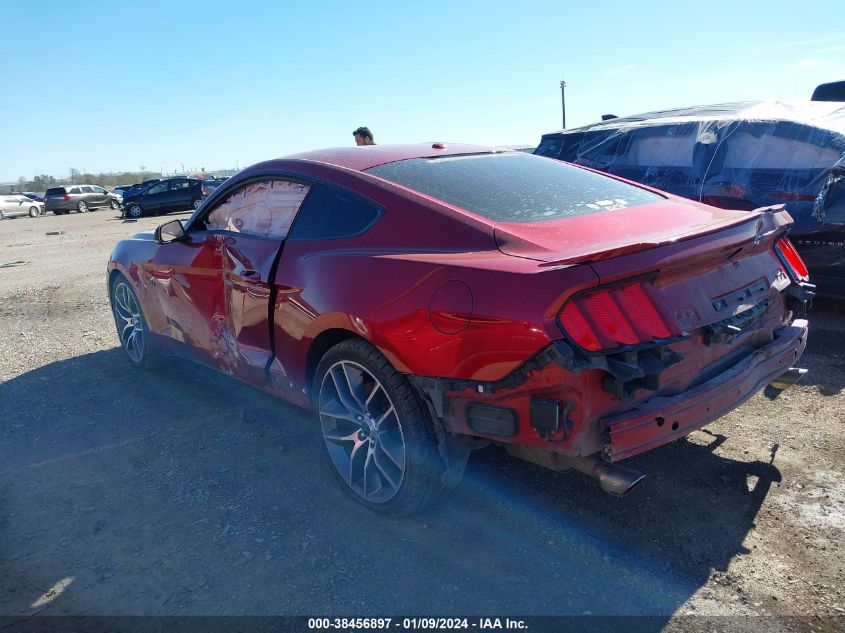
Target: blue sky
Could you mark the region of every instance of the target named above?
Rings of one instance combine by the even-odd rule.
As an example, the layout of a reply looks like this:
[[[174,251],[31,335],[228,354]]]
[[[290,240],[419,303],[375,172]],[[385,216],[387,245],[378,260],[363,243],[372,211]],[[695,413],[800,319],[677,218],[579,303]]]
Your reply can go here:
[[[531,2],[468,1],[274,2],[81,2],[5,0],[1,13],[6,34],[0,59],[0,182],[44,173],[63,177],[73,167],[91,172],[140,169],[227,168],[303,150],[353,144],[351,131],[361,124],[371,127],[378,143],[435,141],[536,145],[542,133],[561,128],[560,79],[566,79],[567,127],[593,122],[604,113],[623,115],[668,107],[746,99],[807,98],[818,83],[845,78],[845,21],[840,2]]]

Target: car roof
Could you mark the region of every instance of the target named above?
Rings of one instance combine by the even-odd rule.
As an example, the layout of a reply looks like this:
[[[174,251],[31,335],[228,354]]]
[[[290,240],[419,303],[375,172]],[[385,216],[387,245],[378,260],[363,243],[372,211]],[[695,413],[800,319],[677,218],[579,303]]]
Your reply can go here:
[[[360,171],[388,163],[417,158],[428,158],[453,155],[487,153],[509,151],[498,147],[466,144],[438,143],[423,143],[417,144],[377,145],[332,148],[305,152],[284,156],[279,160],[304,160],[323,163]]]
[[[543,135],[551,136],[604,130],[608,131],[620,129],[626,131],[640,127],[672,125],[702,121],[724,122],[733,121],[787,121],[824,129],[845,135],[845,104],[841,103],[803,100],[770,100],[762,101],[736,102],[678,108],[651,112],[630,116],[614,118],[576,128],[570,128]]]

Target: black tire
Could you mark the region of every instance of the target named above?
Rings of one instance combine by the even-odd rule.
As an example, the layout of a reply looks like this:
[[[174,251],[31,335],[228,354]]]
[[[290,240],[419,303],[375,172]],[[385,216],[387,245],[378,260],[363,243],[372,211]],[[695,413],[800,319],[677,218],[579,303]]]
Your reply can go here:
[[[331,348],[322,358],[315,373],[312,391],[312,400],[324,454],[331,470],[339,480],[344,490],[357,501],[371,509],[394,516],[404,516],[420,511],[440,498],[445,490],[441,478],[447,467],[440,455],[432,420],[427,408],[403,374],[397,372],[386,358],[372,345],[361,339],[350,339]],[[349,444],[341,444],[338,438],[359,423],[351,419],[343,419],[321,413],[321,405],[339,405],[338,391],[331,392],[334,384],[330,370],[337,372],[348,366],[364,368],[376,382],[370,382],[371,391],[365,409],[380,399],[386,404],[390,404],[395,412],[367,435],[360,431],[353,440],[345,439],[341,441],[353,443],[352,456],[345,455],[349,461],[349,478],[341,474],[341,467],[336,463],[337,455],[343,451],[342,458]],[[386,434],[395,434],[395,426],[399,428],[402,445],[404,471],[397,477],[394,472],[391,479],[399,479],[399,484],[389,483],[390,490],[395,490],[392,496],[383,500],[374,500],[375,495],[367,495],[367,473],[365,464],[362,477],[358,481],[364,490],[356,490],[352,481],[352,462],[360,445],[373,452],[371,475],[376,468],[375,478],[382,485],[376,492],[387,489],[384,467],[377,464],[380,439]],[[387,398],[373,398],[377,388],[381,389]],[[397,464],[393,456],[389,462],[383,457],[382,462],[387,465]],[[335,436],[334,440],[326,439],[327,432]],[[370,456],[368,452],[364,462],[370,463]],[[382,455],[389,455],[385,448],[381,448]],[[334,425],[333,429],[327,430],[326,425]],[[388,424],[393,429],[382,430]],[[363,397],[355,399],[360,405]]]
[[[84,213],[88,212],[89,208],[88,204],[84,201],[80,200],[77,204],[77,209],[78,213]]]
[[[1,210],[0,212],[0,220],[4,220],[5,218],[5,216]]]
[[[141,206],[133,203],[126,207],[125,210],[124,215],[131,218],[136,219],[142,217],[143,213],[143,210]]]
[[[192,199],[191,206],[193,210],[195,210],[201,205],[202,201],[202,199],[198,198],[193,200]]]
[[[29,210],[29,216],[33,218],[39,217],[40,213],[38,207],[34,206],[31,206]]]
[[[111,199],[109,205],[111,209],[116,210],[120,207],[119,203],[115,199]]]
[[[149,369],[158,365],[161,357],[154,346],[141,304],[133,285],[124,275],[119,273],[114,276],[109,285],[109,297],[119,341],[130,363],[139,368]],[[127,340],[131,334],[127,334],[128,317],[132,316],[133,308],[137,308],[136,322],[131,327],[140,330],[140,344],[137,340],[134,348],[137,353],[133,353],[132,347]]]

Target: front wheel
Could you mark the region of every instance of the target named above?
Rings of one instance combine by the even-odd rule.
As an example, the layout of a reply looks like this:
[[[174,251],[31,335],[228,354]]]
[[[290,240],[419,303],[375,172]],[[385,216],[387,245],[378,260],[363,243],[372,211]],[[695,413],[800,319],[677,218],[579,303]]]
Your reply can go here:
[[[119,341],[131,363],[138,367],[152,367],[157,359],[157,355],[153,349],[148,326],[135,290],[125,276],[119,274],[113,280],[110,286],[110,299]]]
[[[139,218],[142,216],[143,212],[142,208],[138,204],[130,205],[126,211],[127,215],[132,218]]]
[[[116,201],[118,200],[111,199],[110,202],[110,208],[114,210],[117,210],[119,207],[119,203]]]
[[[33,218],[38,217],[40,214],[39,208],[35,206],[31,206],[29,210],[29,216]]]
[[[405,376],[395,370],[386,358],[365,340],[356,339],[342,342],[329,350],[319,363],[314,380],[314,404],[328,460],[346,492],[367,507],[396,516],[411,514],[434,502],[444,489],[441,477],[445,470],[445,464],[440,456],[431,417]]]

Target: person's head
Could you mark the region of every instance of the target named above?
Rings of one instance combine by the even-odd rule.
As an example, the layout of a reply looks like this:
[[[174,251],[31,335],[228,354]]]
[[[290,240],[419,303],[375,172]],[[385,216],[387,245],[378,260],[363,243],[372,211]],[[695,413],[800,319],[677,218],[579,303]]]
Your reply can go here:
[[[366,127],[363,126],[356,129],[353,134],[357,146],[366,145],[374,145],[374,139],[372,134],[370,130]]]

